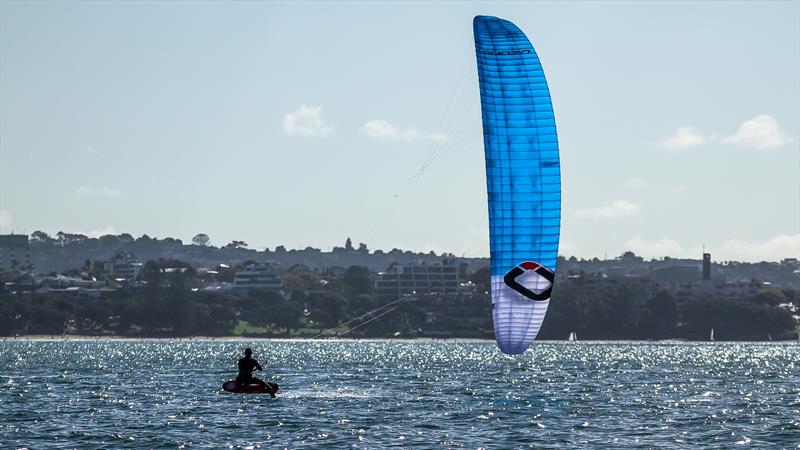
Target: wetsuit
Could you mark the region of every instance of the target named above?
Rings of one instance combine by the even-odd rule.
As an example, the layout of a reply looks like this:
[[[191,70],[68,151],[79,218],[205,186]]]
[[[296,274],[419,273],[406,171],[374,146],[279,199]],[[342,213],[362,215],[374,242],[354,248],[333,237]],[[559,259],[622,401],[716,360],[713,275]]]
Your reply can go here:
[[[239,360],[238,365],[239,372],[236,378],[237,384],[242,387],[249,384],[258,384],[266,388],[268,393],[274,398],[276,397],[275,393],[278,389],[278,385],[274,383],[268,383],[252,376],[252,372],[256,369],[261,371],[263,369],[255,359],[248,357],[244,357]]]
[[[261,371],[263,369],[255,359],[247,357],[242,357],[238,363],[238,368],[239,372],[236,378],[237,382],[243,385],[248,384],[260,384],[264,385],[265,383],[261,380],[252,376],[252,372],[256,369]]]

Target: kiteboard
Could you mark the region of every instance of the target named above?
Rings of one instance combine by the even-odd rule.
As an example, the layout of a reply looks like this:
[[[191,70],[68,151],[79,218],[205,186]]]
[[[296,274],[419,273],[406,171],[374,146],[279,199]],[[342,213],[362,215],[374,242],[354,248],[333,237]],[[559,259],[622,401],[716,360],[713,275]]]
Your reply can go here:
[[[237,393],[265,393],[273,395],[277,392],[279,388],[278,384],[266,382],[269,387],[265,387],[259,384],[248,384],[241,387],[234,379],[226,382],[222,385],[222,389],[228,392]]]

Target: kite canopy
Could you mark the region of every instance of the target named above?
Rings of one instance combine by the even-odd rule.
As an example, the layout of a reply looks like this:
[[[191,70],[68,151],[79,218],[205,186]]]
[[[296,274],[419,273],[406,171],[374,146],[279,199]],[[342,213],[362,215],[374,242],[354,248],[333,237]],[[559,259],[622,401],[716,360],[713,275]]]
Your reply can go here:
[[[539,58],[526,36],[511,22],[491,16],[476,16],[473,23],[481,99],[488,194],[491,271],[491,288],[495,336],[500,350],[509,354],[523,353],[537,336],[548,307],[555,274],[560,230],[560,168],[555,120],[550,94]]]

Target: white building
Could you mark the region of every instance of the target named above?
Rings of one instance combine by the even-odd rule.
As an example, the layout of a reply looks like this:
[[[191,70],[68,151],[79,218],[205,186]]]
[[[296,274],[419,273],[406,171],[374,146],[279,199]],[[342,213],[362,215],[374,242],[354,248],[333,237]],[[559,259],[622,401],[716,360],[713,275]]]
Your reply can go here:
[[[769,283],[763,283],[750,280],[728,281],[699,280],[691,283],[679,283],[672,285],[666,285],[665,287],[672,292],[676,299],[690,299],[701,295],[725,299],[731,299],[751,297],[756,296],[762,288],[769,285]]]
[[[105,262],[103,268],[105,273],[109,274],[117,278],[124,278],[129,280],[133,280],[140,274],[144,264],[140,262],[131,262],[116,260],[117,261]]]
[[[434,264],[420,263],[415,263],[404,265],[395,265],[385,272],[379,273],[379,278],[376,282],[376,289],[379,296],[392,297],[399,297],[406,294],[419,293],[457,293],[460,284],[459,271],[454,259],[448,258],[439,263]]]
[[[236,273],[234,277],[233,286],[234,289],[282,289],[282,281],[278,275],[269,264],[261,263],[257,263],[247,267],[242,271]]]

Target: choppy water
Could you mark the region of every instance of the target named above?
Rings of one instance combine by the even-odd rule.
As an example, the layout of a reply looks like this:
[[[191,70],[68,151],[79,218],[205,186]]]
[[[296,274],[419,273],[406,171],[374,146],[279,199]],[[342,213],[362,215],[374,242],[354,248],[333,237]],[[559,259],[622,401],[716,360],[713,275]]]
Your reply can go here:
[[[338,341],[301,342],[283,341],[76,341],[70,342],[0,341],[0,448],[346,448],[416,447],[421,448],[575,448],[728,448],[738,446],[800,449],[800,348],[799,344],[675,343],[538,343],[522,357],[505,357],[490,342]],[[230,394],[219,390],[222,383],[233,375],[240,350],[249,344],[282,388],[277,400],[265,395]]]

